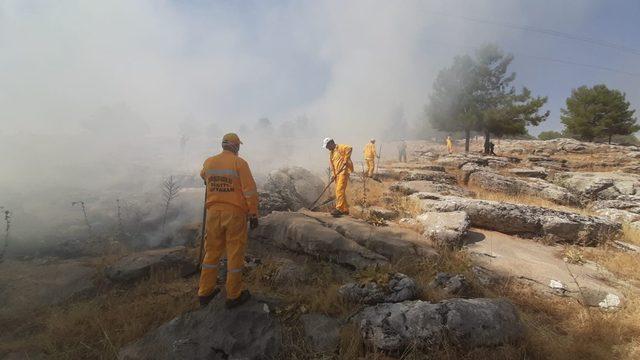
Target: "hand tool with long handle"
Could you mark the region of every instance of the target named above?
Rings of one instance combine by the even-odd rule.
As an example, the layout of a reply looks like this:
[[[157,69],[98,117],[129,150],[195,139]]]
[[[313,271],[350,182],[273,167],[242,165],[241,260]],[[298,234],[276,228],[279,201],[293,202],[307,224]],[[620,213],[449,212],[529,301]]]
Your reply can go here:
[[[200,246],[198,258],[198,271],[200,271],[204,255],[204,247],[206,227],[207,207],[207,184],[205,179],[204,203],[203,210],[203,216],[202,220]]]
[[[317,198],[311,205],[309,208],[312,209],[314,209],[316,204],[324,194],[330,186],[336,179],[338,175],[339,175],[346,169],[347,165],[346,161],[345,163],[341,169],[336,175],[337,176],[333,176],[330,181],[325,187],[321,193]]]

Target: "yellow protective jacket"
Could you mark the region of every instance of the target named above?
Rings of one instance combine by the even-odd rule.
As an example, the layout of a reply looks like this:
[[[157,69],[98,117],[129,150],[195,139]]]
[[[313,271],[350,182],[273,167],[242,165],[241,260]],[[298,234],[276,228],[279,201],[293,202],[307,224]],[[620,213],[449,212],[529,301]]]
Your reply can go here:
[[[364,158],[370,160],[372,160],[376,158],[377,154],[376,148],[375,144],[374,144],[370,142],[370,143],[367,144],[364,149]]]
[[[226,210],[235,211],[239,210],[249,215],[258,215],[258,196],[256,184],[246,161],[230,151],[225,150],[217,155],[209,158],[205,161],[201,173],[201,177],[206,181],[207,191],[207,208],[213,210]]]
[[[351,158],[352,151],[352,147],[347,145],[337,144],[335,149],[331,151],[330,156],[330,162],[332,171],[335,177],[342,170],[341,174],[348,174],[354,171],[354,167]]]

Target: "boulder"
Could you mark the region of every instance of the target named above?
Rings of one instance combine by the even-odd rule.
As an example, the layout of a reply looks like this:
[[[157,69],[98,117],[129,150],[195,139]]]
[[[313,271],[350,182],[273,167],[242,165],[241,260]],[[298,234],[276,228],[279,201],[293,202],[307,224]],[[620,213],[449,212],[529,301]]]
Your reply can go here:
[[[369,281],[362,283],[348,283],[339,288],[338,293],[345,301],[362,304],[395,303],[418,298],[418,291],[417,286],[414,280],[406,275],[399,273],[391,274],[387,282],[382,284],[373,281]]]
[[[540,179],[528,179],[527,181],[517,178],[504,176],[496,173],[485,171],[476,171],[469,175],[468,184],[488,191],[499,192],[512,195],[516,195],[521,194],[533,197],[538,197],[563,205],[578,205],[580,202],[576,196],[564,188]]]
[[[358,244],[390,260],[398,260],[407,257],[413,257],[418,256],[422,258],[433,259],[438,256],[437,252],[431,246],[427,239],[420,234],[412,230],[394,225],[379,227],[373,226],[362,220],[347,217],[335,218],[326,213],[312,212],[304,210],[302,213],[319,221],[326,226],[336,231],[345,237],[354,241]]]
[[[513,168],[508,170],[508,172],[516,176],[529,178],[533,178],[546,179],[548,176],[548,171],[541,167],[534,167],[532,168]]]
[[[180,246],[172,248],[148,250],[127,255],[105,269],[105,274],[108,279],[117,282],[130,282],[139,280],[149,275],[151,271],[175,269],[179,272],[181,276],[187,276],[196,272],[196,267],[192,259],[188,257],[185,247]]]
[[[381,218],[385,220],[392,220],[398,217],[398,211],[394,210],[390,210],[382,207],[376,206],[372,206],[367,208],[368,212],[372,215]]]
[[[269,304],[253,299],[239,307],[229,310],[224,308],[224,300],[219,297],[206,307],[198,310],[189,312],[174,319],[147,334],[141,339],[122,348],[119,353],[118,358],[122,360],[149,359],[249,359],[256,359],[274,358],[278,356],[282,345],[281,326],[271,312]]]
[[[361,268],[373,265],[386,263],[388,259],[360,245],[355,241],[346,237],[312,217],[298,212],[274,212],[261,219],[259,227],[250,233],[250,238],[296,252],[317,257],[353,268]]]
[[[299,317],[303,325],[306,339],[311,345],[315,351],[322,352],[333,352],[338,346],[340,338],[340,324],[338,320],[321,314],[306,314]]]
[[[552,241],[588,245],[595,245],[606,242],[620,233],[621,229],[620,225],[602,217],[583,215],[534,206],[464,198],[427,193],[418,193],[411,196],[420,202],[424,211],[435,212],[465,211],[468,215],[472,226],[498,231],[508,234],[517,234],[525,236],[544,237]]]
[[[451,212],[431,212],[423,213],[415,218],[422,226],[424,231],[423,234],[439,246],[452,247],[457,247],[461,246],[463,237],[465,236],[470,225],[470,220],[468,214],[463,211],[455,211]]]
[[[375,348],[380,350],[398,354],[413,346],[423,350],[435,350],[447,340],[457,347],[468,348],[495,346],[513,343],[522,339],[524,335],[524,328],[514,305],[505,299],[480,299],[456,299],[446,300],[436,304],[422,301],[410,301],[392,304],[379,304],[365,309],[358,315],[361,334],[364,340]]]
[[[465,197],[469,197],[473,195],[473,193],[457,185],[447,184],[424,180],[420,180],[418,181],[403,181],[394,183],[390,186],[390,190],[398,192],[406,195],[410,195],[419,192],[430,192],[445,195],[452,195]]]
[[[428,286],[430,290],[436,291],[448,297],[469,297],[472,289],[471,285],[463,275],[459,274],[455,275],[443,272],[439,272],[434,279]]]
[[[640,175],[626,173],[606,172],[565,172],[555,174],[552,180],[554,183],[566,188],[587,200],[614,200],[623,195],[640,195]]]
[[[304,207],[308,207],[321,193],[325,186],[321,178],[315,175],[308,170],[300,167],[293,166],[272,171],[268,176],[266,181],[262,188],[262,195],[266,198],[261,203],[261,209],[265,215],[271,211],[296,211]]]

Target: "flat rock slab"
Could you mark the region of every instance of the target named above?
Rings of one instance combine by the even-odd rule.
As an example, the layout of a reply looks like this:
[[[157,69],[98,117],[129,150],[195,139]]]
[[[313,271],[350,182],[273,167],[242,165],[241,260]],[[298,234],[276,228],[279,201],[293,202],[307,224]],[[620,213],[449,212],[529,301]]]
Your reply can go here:
[[[26,262],[7,259],[0,264],[0,307],[14,309],[28,309],[59,304],[72,299],[93,294],[96,290],[93,280],[96,275],[96,269],[79,260],[70,260],[32,261]]]
[[[260,227],[250,233],[250,238],[296,252],[317,257],[353,268],[362,268],[373,265],[386,263],[388,259],[384,256],[370,250],[313,217],[306,214],[315,214],[311,212],[304,213],[296,212],[274,212],[260,219]]]
[[[514,343],[522,339],[524,335],[524,329],[514,305],[506,299],[453,299],[434,304],[418,300],[392,304],[381,304],[364,309],[358,316],[361,335],[365,341],[377,349],[398,354],[413,346],[423,350],[438,349],[446,340],[459,347],[471,348],[500,345]]]
[[[513,195],[523,194],[532,197],[539,197],[561,205],[579,205],[580,201],[578,197],[565,188],[559,186],[541,179],[534,178],[526,180],[514,177],[510,177],[487,171],[475,171],[468,176],[468,184],[488,191],[497,192]]]
[[[439,246],[452,247],[452,248],[459,247],[462,243],[462,238],[465,236],[470,225],[470,220],[468,214],[462,211],[455,211],[451,212],[428,212],[417,216],[416,219],[422,226],[424,231],[422,234]]]
[[[186,252],[186,248],[181,246],[171,248],[148,250],[127,255],[105,269],[106,276],[111,280],[117,282],[132,282],[147,277],[151,271],[174,269],[180,272],[181,276],[185,276],[195,273],[196,269],[192,259],[189,258]]]
[[[508,170],[509,173],[516,176],[532,178],[546,179],[548,176],[548,171],[542,167],[537,167],[533,168],[513,168]]]
[[[269,305],[253,299],[239,307],[229,310],[224,308],[224,301],[218,298],[204,308],[180,316],[152,331],[136,342],[121,348],[118,358],[122,360],[147,359],[167,360],[180,359],[243,359],[254,360],[275,358],[280,354],[282,340],[281,326],[271,312]]]
[[[620,233],[621,229],[620,225],[605,218],[594,216],[589,216],[534,206],[514,204],[502,202],[472,199],[428,193],[415,193],[412,197],[420,201],[424,211],[433,212],[442,212],[463,211],[468,214],[472,226],[498,231],[508,234],[517,234],[527,236],[544,237],[552,241],[586,245],[595,245],[606,242]]]
[[[302,213],[321,222],[325,226],[338,232],[338,233],[364,247],[391,260],[398,260],[407,257],[435,258],[439,255],[433,248],[425,237],[418,233],[410,229],[404,228],[394,225],[379,227],[373,226],[362,220],[352,218],[348,216],[337,218],[325,213],[313,212],[304,210]]]
[[[415,181],[403,181],[394,183],[390,186],[390,190],[399,192],[405,195],[411,195],[420,192],[426,192],[437,193],[443,195],[451,195],[465,197],[473,196],[473,193],[457,185],[447,184],[425,180],[417,180]]]
[[[621,283],[611,274],[599,268],[593,263],[587,263],[583,265],[567,264],[561,258],[560,253],[562,248],[523,240],[519,238],[497,232],[478,229],[473,229],[469,234],[465,242],[474,262],[478,265],[501,277],[519,279],[533,285],[539,290],[546,292],[575,297],[582,301],[582,296],[571,275],[572,273],[585,294],[601,294],[599,300],[604,300],[609,293],[622,298],[621,290],[612,285],[619,283],[621,288],[627,285]],[[565,290],[551,287],[552,281],[562,284]],[[591,301],[591,305],[600,302]]]
[[[612,200],[616,199],[622,195],[640,195],[640,175],[626,173],[608,172],[566,172],[555,174],[551,181],[589,200]]]

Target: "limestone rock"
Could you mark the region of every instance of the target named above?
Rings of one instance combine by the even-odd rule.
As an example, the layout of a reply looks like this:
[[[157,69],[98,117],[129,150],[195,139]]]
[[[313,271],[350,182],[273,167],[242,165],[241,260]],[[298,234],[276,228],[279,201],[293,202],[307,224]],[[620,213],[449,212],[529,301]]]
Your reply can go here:
[[[522,194],[533,197],[539,197],[563,205],[578,205],[580,202],[576,196],[567,190],[559,186],[540,179],[528,179],[527,181],[517,178],[504,176],[496,173],[485,171],[477,171],[470,174],[468,184],[489,191],[500,192],[512,195]]]
[[[362,220],[347,217],[335,218],[326,213],[312,212],[304,210],[302,213],[319,221],[326,226],[338,232],[346,238],[354,241],[358,244],[390,260],[397,260],[407,257],[411,257],[418,256],[424,258],[434,258],[438,256],[437,252],[433,248],[427,240],[420,234],[412,230],[393,225],[382,227],[373,226]]]
[[[349,302],[365,304],[388,303],[393,303],[416,299],[418,295],[417,285],[413,279],[401,273],[396,273],[391,275],[387,284],[379,284],[373,281],[368,281],[364,283],[348,283],[339,288],[338,292],[342,298]]]
[[[281,327],[276,319],[271,313],[269,305],[254,299],[230,311],[224,308],[224,300],[219,297],[206,307],[184,314],[153,330],[136,342],[128,345],[120,350],[118,358],[122,360],[149,359],[249,359],[275,358],[279,355],[282,341]]]
[[[525,236],[545,237],[551,240],[561,242],[588,245],[595,245],[606,241],[619,234],[622,226],[602,217],[581,215],[573,213],[532,206],[448,196],[444,196],[428,193],[418,193],[411,196],[420,201],[424,211],[441,212],[464,211],[469,215],[472,226],[498,231],[508,234],[519,234]]]
[[[380,304],[364,309],[359,316],[361,336],[376,349],[398,354],[413,345],[424,350],[436,349],[446,340],[451,341],[455,346],[470,348],[499,345],[513,343],[523,338],[524,330],[515,306],[505,299],[451,299],[435,304],[418,300],[392,304]]]
[[[452,195],[466,197],[472,196],[473,193],[456,185],[439,183],[425,180],[420,180],[416,181],[403,181],[394,183],[390,186],[390,190],[398,192],[406,195],[410,195],[419,192],[430,192],[445,195]]]
[[[465,277],[459,274],[455,275],[443,272],[439,272],[434,279],[429,285],[429,288],[450,297],[468,297],[471,292],[471,285]]]
[[[430,212],[424,213],[416,217],[416,220],[422,225],[424,230],[423,234],[439,246],[452,247],[459,247],[462,243],[462,239],[466,234],[470,224],[469,216],[463,211],[454,211],[452,212]]]
[[[105,269],[106,276],[111,280],[117,282],[132,282],[144,278],[153,270],[165,270],[175,268],[183,277],[196,272],[196,268],[194,262],[187,255],[185,247],[180,246],[172,248],[148,250],[127,255]]]
[[[337,231],[323,224],[316,219],[299,212],[274,212],[262,218],[259,227],[250,233],[251,238],[260,241],[269,243],[292,251],[317,257],[353,268],[359,268],[388,262],[386,258],[360,245],[355,241],[344,236]]]
[[[261,200],[261,209],[264,215],[272,211],[296,211],[311,204],[320,194],[325,186],[321,178],[315,175],[308,170],[301,167],[287,167],[272,171],[268,176],[262,190],[262,194],[265,198]]]
[[[555,174],[552,181],[557,184],[564,187],[588,200],[614,200],[623,195],[640,195],[640,175],[624,173],[606,172],[565,172]]]
[[[522,177],[533,178],[546,179],[548,175],[548,171],[541,167],[534,167],[532,168],[513,168],[508,170],[508,172],[514,175]]]

